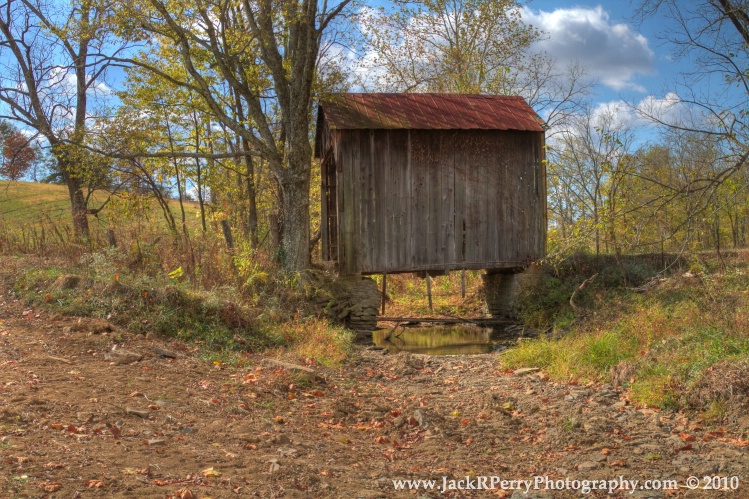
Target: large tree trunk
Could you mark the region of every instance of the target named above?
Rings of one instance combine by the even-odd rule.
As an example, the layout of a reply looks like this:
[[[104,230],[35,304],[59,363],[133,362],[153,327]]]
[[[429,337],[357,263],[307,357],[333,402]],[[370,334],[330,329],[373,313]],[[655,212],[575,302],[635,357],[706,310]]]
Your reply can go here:
[[[257,248],[259,244],[257,225],[258,225],[256,197],[255,175],[253,158],[248,155],[245,156],[246,170],[246,182],[248,206],[247,221],[247,228],[250,236],[250,240],[252,248]],[[250,146],[246,138],[242,138],[242,146],[245,153],[250,152]]]
[[[281,245],[283,266],[288,271],[299,271],[307,269],[310,264],[310,257],[309,242],[310,238],[309,203],[309,196],[310,182],[309,169],[305,172],[294,172],[291,168],[286,171],[283,179],[282,210],[282,235]]]
[[[71,203],[73,227],[75,236],[79,238],[88,238],[90,234],[88,220],[87,216],[88,212],[80,181],[65,170],[63,174],[69,194],[69,198]]]
[[[309,268],[311,262],[310,257],[310,223],[309,214],[312,150],[309,139],[309,117],[307,101],[300,101],[306,103],[292,113],[288,137],[288,165],[281,176],[282,212],[282,239],[281,244],[284,268],[288,271],[301,271]]]

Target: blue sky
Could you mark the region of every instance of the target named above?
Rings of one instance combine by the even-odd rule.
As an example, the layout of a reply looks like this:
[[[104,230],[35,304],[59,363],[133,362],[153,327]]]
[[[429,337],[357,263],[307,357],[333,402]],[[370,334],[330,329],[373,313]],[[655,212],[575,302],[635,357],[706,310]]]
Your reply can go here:
[[[670,21],[662,17],[647,19],[641,23],[637,22],[633,5],[628,0],[613,2],[587,1],[532,0],[524,9],[524,20],[546,32],[548,37],[541,43],[541,48],[563,63],[578,60],[586,67],[589,75],[599,83],[592,94],[593,103],[600,107],[619,105],[624,102],[636,105],[644,102],[653,104],[675,102],[677,88],[674,83],[680,72],[688,67],[688,61],[673,60],[672,48],[661,40]]]

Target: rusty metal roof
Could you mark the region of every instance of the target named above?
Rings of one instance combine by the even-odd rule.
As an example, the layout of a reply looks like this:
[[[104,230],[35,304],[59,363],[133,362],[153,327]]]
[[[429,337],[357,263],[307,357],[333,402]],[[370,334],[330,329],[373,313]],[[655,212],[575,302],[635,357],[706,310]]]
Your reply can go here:
[[[321,112],[331,128],[340,129],[460,129],[513,130],[542,132],[544,123],[521,96],[508,96],[420,93],[406,94],[384,93],[349,93],[332,95],[320,103]]]

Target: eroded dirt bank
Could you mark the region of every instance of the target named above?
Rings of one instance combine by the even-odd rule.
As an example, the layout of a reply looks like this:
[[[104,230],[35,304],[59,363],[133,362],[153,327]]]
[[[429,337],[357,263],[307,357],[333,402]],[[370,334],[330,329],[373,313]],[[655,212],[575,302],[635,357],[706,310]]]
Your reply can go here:
[[[319,497],[579,497],[579,492],[507,491],[395,491],[392,480],[409,479],[460,480],[466,477],[499,476],[508,480],[533,480],[533,476],[586,479],[677,480],[682,487],[674,491],[594,492],[593,497],[749,497],[748,418],[739,416],[719,427],[683,415],[633,408],[624,392],[609,386],[574,386],[550,383],[540,371],[501,372],[495,354],[448,357],[389,355],[360,346],[345,367],[335,370],[311,366],[315,374],[287,370],[259,355],[249,355],[233,366],[204,360],[182,344],[133,335],[98,320],[45,316],[8,299],[0,305],[0,497],[136,497],[140,498]],[[714,476],[738,477],[740,491],[690,490],[684,487],[687,476]]]

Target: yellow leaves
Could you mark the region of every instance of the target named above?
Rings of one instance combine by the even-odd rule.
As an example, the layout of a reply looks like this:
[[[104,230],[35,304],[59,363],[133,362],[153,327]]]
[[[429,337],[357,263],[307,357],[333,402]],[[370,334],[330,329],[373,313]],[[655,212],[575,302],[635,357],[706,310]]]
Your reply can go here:
[[[181,266],[176,269],[168,273],[169,278],[172,279],[179,279],[183,276],[184,272],[182,267]]]
[[[209,467],[201,471],[201,474],[205,477],[218,477],[222,475],[222,472],[218,470],[213,467]]]

